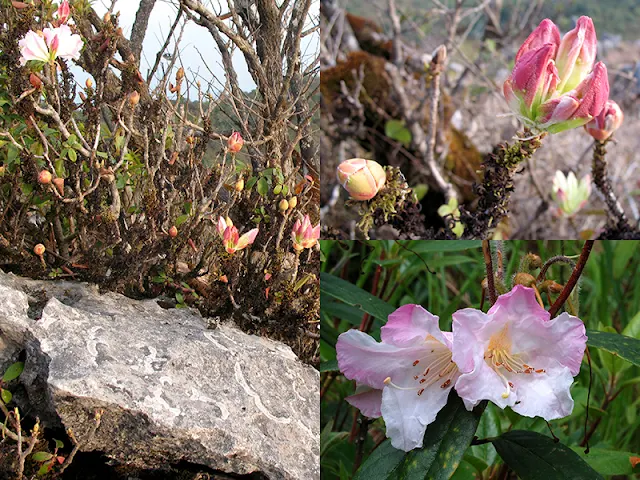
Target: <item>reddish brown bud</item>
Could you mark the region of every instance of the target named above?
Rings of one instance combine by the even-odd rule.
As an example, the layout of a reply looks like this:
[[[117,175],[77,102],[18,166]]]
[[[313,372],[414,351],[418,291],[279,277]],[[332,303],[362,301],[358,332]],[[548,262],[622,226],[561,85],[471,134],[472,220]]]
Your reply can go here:
[[[515,275],[514,280],[514,285],[522,285],[528,287],[536,286],[536,279],[532,275],[524,272],[520,272]]]
[[[34,246],[34,250],[33,250],[36,255],[41,257],[45,252],[45,250],[46,250],[44,245],[39,243]]]
[[[85,84],[87,89],[91,89],[93,85],[93,80],[92,82],[91,78],[87,78],[85,82]]]
[[[31,73],[29,79],[30,83],[34,88],[39,89],[42,87],[42,81],[35,73]]]
[[[59,177],[54,179],[53,178],[53,183],[56,188],[62,197],[63,195],[64,197],[64,179]]]
[[[38,178],[38,182],[42,184],[50,184],[52,180],[52,175],[49,171],[45,170],[43,170],[39,173]]]
[[[178,233],[178,230],[176,226],[174,225],[169,229],[169,233],[168,231],[170,237],[173,238],[177,237]]]
[[[135,107],[139,102],[140,98],[140,94],[136,91],[134,91],[129,94],[129,103],[131,107]]]

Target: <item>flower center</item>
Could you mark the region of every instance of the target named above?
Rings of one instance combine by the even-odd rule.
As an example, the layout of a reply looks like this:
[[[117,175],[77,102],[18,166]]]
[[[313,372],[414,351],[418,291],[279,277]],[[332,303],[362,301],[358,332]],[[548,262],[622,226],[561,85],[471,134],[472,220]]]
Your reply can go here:
[[[514,375],[521,374],[527,375],[534,373],[540,374],[545,373],[545,369],[536,369],[524,362],[523,355],[519,353],[512,353],[512,345],[510,337],[508,333],[508,326],[505,327],[491,337],[484,358],[487,363],[496,373],[500,378],[505,386],[506,390],[502,394],[502,398],[507,398],[515,387],[509,378],[514,379]]]
[[[416,390],[418,397],[424,393],[425,389],[435,384],[439,384],[440,388],[444,389],[450,386],[452,381],[453,377],[458,371],[457,366],[452,360],[451,350],[434,339],[432,340],[427,340],[428,348],[427,353],[423,356],[413,361],[409,368],[414,371],[408,386],[400,386],[392,382],[391,377],[387,377],[384,382],[388,386],[401,390]]]

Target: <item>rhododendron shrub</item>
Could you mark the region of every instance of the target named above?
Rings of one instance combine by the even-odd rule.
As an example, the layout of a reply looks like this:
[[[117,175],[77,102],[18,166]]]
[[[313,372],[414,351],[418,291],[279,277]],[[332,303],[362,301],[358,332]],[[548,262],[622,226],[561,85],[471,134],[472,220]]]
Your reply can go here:
[[[299,217],[318,222],[317,183],[312,174],[319,161],[311,126],[317,103],[312,85],[317,74],[311,56],[302,62],[305,77],[298,72],[302,31],[289,28],[293,25],[313,26],[309,8],[279,10],[275,2],[263,1],[258,14],[228,27],[214,27],[201,43],[217,51],[210,54],[227,55],[240,43],[245,54],[255,58],[242,74],[255,78],[257,90],[244,93],[237,83],[239,74],[230,60],[219,68],[214,79],[195,75],[177,54],[184,49],[170,33],[166,43],[144,32],[148,24],[140,13],[129,31],[120,25],[118,7],[102,16],[86,1],[55,3],[8,2],[0,12],[0,264],[16,265],[15,272],[41,278],[69,277],[99,283],[102,287],[140,296],[168,295],[209,315],[239,313],[237,323],[249,329],[260,315],[270,325],[261,332],[287,341],[309,362],[315,355],[314,323],[318,313],[318,251],[310,248],[317,235],[304,229],[297,238],[289,235]],[[190,19],[210,14],[201,3],[182,0],[173,13],[187,29],[198,28]],[[140,61],[143,43],[158,43],[157,63]],[[294,250],[300,239],[310,253],[300,261]],[[282,198],[292,205],[286,216],[280,214],[277,205]],[[281,38],[283,53],[273,47],[273,38]],[[246,22],[255,20],[264,27],[258,32]],[[265,103],[257,108],[255,98]]]

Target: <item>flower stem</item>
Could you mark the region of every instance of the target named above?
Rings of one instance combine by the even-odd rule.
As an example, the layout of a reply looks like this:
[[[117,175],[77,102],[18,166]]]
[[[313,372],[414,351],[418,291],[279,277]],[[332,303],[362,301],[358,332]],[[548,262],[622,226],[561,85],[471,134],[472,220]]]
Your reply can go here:
[[[568,299],[572,291],[577,283],[589,257],[592,248],[595,240],[586,240],[580,256],[568,281],[559,296],[549,310],[550,317],[553,318]]]
[[[482,246],[485,263],[486,270],[486,274],[488,289],[489,299],[492,305],[496,302],[497,298],[496,290],[495,288],[494,277],[492,259],[489,241],[484,239],[482,242]]]
[[[618,227],[626,230],[630,228],[626,215],[620,203],[614,193],[607,175],[606,148],[607,140],[603,141],[596,141],[594,148],[592,168],[593,181],[598,189],[604,196],[608,208],[612,215],[617,219]]]
[[[486,238],[492,230],[507,213],[510,194],[514,189],[513,177],[517,169],[524,160],[531,157],[536,150],[541,147],[541,141],[546,135],[546,131],[534,136],[526,129],[515,136],[521,139],[512,145],[507,143],[496,146],[492,153],[488,155],[483,163],[484,175],[482,183],[474,188],[480,196],[476,212],[463,212],[462,219],[465,226],[465,235],[474,238]]]

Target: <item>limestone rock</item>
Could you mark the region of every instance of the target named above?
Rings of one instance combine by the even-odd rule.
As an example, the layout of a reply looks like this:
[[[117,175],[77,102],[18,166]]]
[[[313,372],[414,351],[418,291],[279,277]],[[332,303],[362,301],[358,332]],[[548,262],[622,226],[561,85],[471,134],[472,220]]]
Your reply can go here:
[[[319,372],[298,360],[288,346],[268,339],[245,334],[231,325],[224,324],[213,330],[207,330],[205,321],[193,309],[163,309],[153,300],[136,301],[114,293],[99,294],[97,288],[80,283],[28,281],[0,272],[0,361],[0,368],[6,367],[21,350],[26,350],[25,370],[20,379],[29,397],[29,405],[49,427],[60,423],[74,431],[84,451],[98,450],[121,462],[144,468],[185,461],[223,472],[242,474],[261,472],[271,479],[319,479]],[[104,410],[101,425],[92,438],[88,434],[96,408]]]

